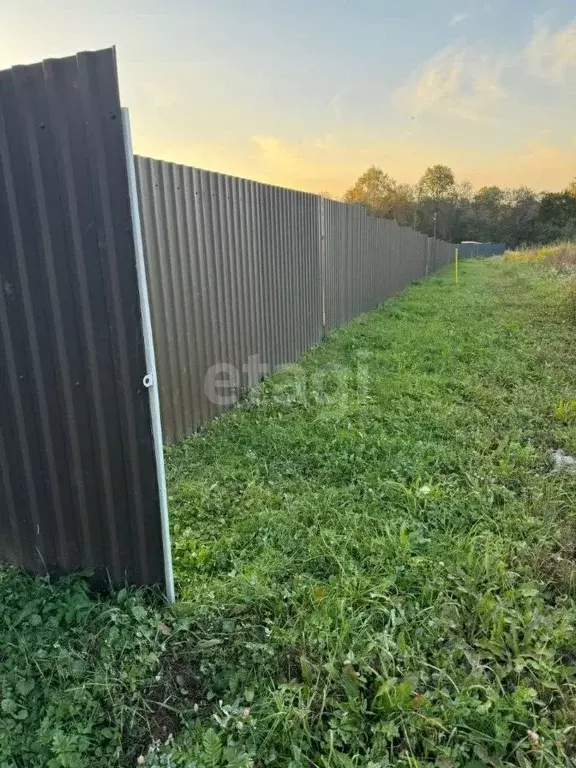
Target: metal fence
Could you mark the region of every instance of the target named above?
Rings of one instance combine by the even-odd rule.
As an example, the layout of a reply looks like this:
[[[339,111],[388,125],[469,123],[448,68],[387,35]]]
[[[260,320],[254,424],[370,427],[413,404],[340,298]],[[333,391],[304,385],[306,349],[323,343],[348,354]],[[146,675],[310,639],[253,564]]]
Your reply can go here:
[[[164,583],[170,600],[173,590],[153,334],[157,353],[164,438],[177,441],[222,410],[267,374],[299,358],[333,328],[370,309],[409,282],[445,264],[454,248],[383,219],[368,216],[364,209],[304,193],[132,155],[129,123],[121,111],[114,49],[0,71],[0,465],[0,559],[36,573],[66,573],[79,568],[92,569],[100,582]]]
[[[488,242],[484,243],[480,242],[465,242],[457,245],[459,253],[459,258],[471,258],[488,257],[503,254],[506,250],[506,245],[503,243],[496,243]]]
[[[368,215],[363,207],[329,200],[321,200],[325,224],[324,279],[326,330],[342,325],[358,315],[371,309],[412,280],[425,275],[428,241],[426,236],[399,225],[393,221]]]
[[[265,374],[297,358],[322,338],[322,309],[319,250],[320,236],[317,196],[137,156],[136,164],[161,392],[164,433],[167,441],[178,440],[237,399],[240,393],[256,383]]]
[[[173,591],[153,335],[157,354],[164,436],[167,441],[179,440],[229,405],[265,375],[299,358],[331,329],[370,309],[411,281],[439,268],[454,256],[454,248],[352,206],[308,194],[146,158],[132,158],[128,118],[121,112],[114,50],[109,49],[0,72],[0,488],[0,559],[35,572],[62,573],[87,567],[111,582],[164,583],[170,600]]]
[[[428,262],[426,274],[437,271],[453,261],[455,257],[455,246],[449,243],[437,239],[429,238],[429,243]]]
[[[164,434],[167,442],[178,441],[231,404],[263,376],[296,359],[322,339],[324,333],[369,310],[410,282],[446,265],[454,256],[454,247],[388,220],[368,215],[363,207],[328,200],[313,195],[142,157],[135,158],[144,244],[158,364]]]
[[[114,53],[113,49],[0,71],[0,559],[36,573],[64,573],[79,568],[93,568],[102,580],[154,583],[164,581],[159,499],[148,392],[142,383],[146,370],[125,150]]]

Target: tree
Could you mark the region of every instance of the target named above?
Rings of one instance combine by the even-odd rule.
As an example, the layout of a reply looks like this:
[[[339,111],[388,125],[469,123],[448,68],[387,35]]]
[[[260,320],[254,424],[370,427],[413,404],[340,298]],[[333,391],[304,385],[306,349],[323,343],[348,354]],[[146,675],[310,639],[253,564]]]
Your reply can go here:
[[[503,239],[502,223],[506,205],[506,191],[496,186],[484,186],[474,196],[472,203],[472,209],[470,221],[470,239],[488,242],[499,242]]]
[[[453,194],[455,186],[455,177],[453,171],[448,166],[442,165],[436,165],[427,168],[418,185],[420,193],[424,197],[429,197],[436,202],[449,199]]]
[[[566,192],[560,193],[548,193],[543,195],[540,205],[539,217],[545,221],[552,222],[561,227],[565,225],[576,218],[576,196],[573,196]]]
[[[419,211],[421,222],[421,228],[430,235],[436,234],[440,237],[447,240],[451,238],[454,217],[453,215],[454,199],[456,188],[454,173],[448,166],[436,165],[427,168],[418,184]]]
[[[470,240],[504,242],[511,247],[523,244],[552,242],[561,239],[576,239],[576,178],[563,193],[538,193],[526,187],[515,189],[503,189],[495,185],[485,186],[474,193],[470,182],[457,183],[452,169],[444,165],[435,165],[427,168],[415,187],[397,182],[380,168],[372,165],[345,194],[344,201],[362,204],[374,215],[395,219],[399,223],[452,242]]]
[[[390,217],[397,221],[400,225],[407,226],[414,226],[414,222],[416,210],[414,190],[409,184],[404,183],[396,185],[390,199]]]
[[[456,186],[456,194],[458,199],[461,204],[469,204],[473,198],[473,188],[471,183],[469,180],[465,180]]]
[[[484,186],[474,195],[474,203],[476,207],[493,216],[498,216],[505,201],[505,192],[497,186]]]
[[[576,237],[576,193],[573,197],[569,191],[558,193],[550,193],[544,194],[540,203],[538,218],[538,241],[543,242],[549,242],[562,239],[570,239]]]
[[[453,196],[453,204],[450,211],[450,219],[449,223],[450,239],[455,242],[459,242],[464,239],[469,239],[468,234],[471,227],[471,219],[472,203],[474,195],[472,185],[469,180],[467,180],[455,185]]]
[[[372,165],[368,169],[344,195],[344,201],[352,203],[358,203],[364,205],[374,212],[386,212],[390,206],[390,201],[396,186],[396,182],[387,174],[382,171],[379,167]]]
[[[367,170],[345,194],[343,198],[345,202],[360,204],[364,205],[372,214],[395,219],[402,224],[412,224],[414,203],[414,195],[411,187],[406,184],[397,184],[395,180],[378,167],[374,165]]]
[[[540,206],[539,196],[532,190],[526,187],[521,187],[517,189],[508,190],[506,194],[506,205],[503,215],[503,239],[508,245],[515,247],[520,244],[528,244],[536,241],[536,227]]]

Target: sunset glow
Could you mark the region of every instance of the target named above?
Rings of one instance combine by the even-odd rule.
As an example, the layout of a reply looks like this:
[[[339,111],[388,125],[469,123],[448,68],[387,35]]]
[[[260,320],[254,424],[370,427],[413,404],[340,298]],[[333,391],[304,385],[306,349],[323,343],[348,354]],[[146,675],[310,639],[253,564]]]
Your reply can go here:
[[[131,110],[135,149],[138,153],[300,189],[340,196],[370,164],[376,164],[400,181],[415,182],[428,164],[443,163],[453,167],[458,180],[469,179],[475,187],[490,184],[560,190],[576,175],[576,11],[572,1],[512,0],[481,2],[474,0],[407,0],[400,4],[382,0],[291,2],[217,0],[213,3],[177,0],[114,3],[108,0],[83,6],[63,0],[15,3],[1,2],[0,68],[116,44],[123,101]]]

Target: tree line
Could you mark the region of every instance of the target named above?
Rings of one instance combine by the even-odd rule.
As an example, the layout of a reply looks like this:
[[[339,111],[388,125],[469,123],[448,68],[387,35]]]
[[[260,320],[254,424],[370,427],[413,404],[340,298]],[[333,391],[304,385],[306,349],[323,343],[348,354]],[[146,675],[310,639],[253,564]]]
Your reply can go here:
[[[368,169],[344,195],[344,201],[363,205],[374,215],[395,219],[398,223],[451,242],[470,240],[485,242],[505,242],[510,248],[525,244],[536,244],[576,238],[576,180],[563,192],[536,192],[526,187],[503,189],[497,186],[486,186],[474,192],[469,181],[457,183],[452,169],[444,165],[428,167],[417,185],[399,183],[374,164]]]

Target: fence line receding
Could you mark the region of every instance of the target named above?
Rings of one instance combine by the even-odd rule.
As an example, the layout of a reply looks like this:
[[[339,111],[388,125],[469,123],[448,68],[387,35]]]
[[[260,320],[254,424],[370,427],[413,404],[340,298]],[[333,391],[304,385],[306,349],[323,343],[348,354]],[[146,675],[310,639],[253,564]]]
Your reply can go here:
[[[163,421],[166,440],[173,441],[185,436],[261,378],[263,364],[275,369],[282,364],[295,360],[321,339],[321,283],[320,279],[318,198],[312,195],[137,156],[136,163],[162,400]],[[206,394],[206,385],[214,381],[220,404]],[[216,382],[223,377],[225,386]]]
[[[156,358],[164,438],[170,443],[191,434],[264,376],[297,359],[334,328],[371,309],[410,282],[439,269],[454,257],[454,247],[349,205],[310,194],[142,157],[129,164],[129,131],[124,136],[114,53],[112,49],[0,71],[0,532],[0,559],[35,572],[65,573],[85,567],[114,582],[156,583],[169,573],[167,514],[159,515],[163,472],[157,413],[152,361]],[[146,300],[148,293],[154,341],[152,345]]]
[[[383,218],[368,215],[363,207],[324,199],[314,195],[148,158],[136,157],[137,177],[159,377],[164,435],[168,442],[178,441],[221,411],[266,374],[294,361],[320,340],[326,332],[371,309],[412,281],[446,265],[454,256],[454,247]]]
[[[487,257],[501,255],[506,251],[506,246],[504,243],[482,242],[473,242],[471,241],[458,244],[459,254],[459,258],[474,258]]]

